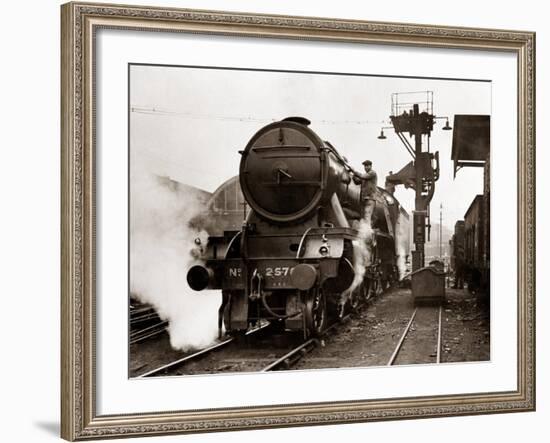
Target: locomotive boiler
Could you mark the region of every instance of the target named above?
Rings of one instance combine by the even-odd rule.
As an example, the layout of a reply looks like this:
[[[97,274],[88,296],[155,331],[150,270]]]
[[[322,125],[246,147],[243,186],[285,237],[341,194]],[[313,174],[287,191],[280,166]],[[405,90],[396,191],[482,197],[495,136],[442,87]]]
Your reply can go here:
[[[250,209],[240,230],[209,237],[207,245],[203,245],[202,262],[188,270],[187,279],[192,290],[222,289],[222,303],[219,310],[218,327],[221,336],[222,324],[230,335],[244,332],[264,318],[285,330],[302,330],[305,336],[318,335],[328,326],[329,317],[342,314],[346,306],[354,307],[360,298],[396,279],[398,254],[396,239],[399,232],[409,232],[398,225],[409,218],[392,195],[379,187],[374,197],[376,204],[370,220],[363,220],[361,186],[356,172],[329,142],[324,141],[308,127],[310,123],[306,118],[292,117],[265,126],[254,135],[242,151],[239,174],[240,187]]]

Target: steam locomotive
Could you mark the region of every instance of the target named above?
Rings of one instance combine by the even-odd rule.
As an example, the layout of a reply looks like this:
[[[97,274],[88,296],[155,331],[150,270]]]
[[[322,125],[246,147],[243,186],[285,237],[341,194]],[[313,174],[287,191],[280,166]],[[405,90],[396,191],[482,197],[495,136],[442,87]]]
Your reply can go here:
[[[229,334],[243,333],[263,319],[267,320],[285,330],[303,331],[305,337],[320,335],[329,324],[329,320],[358,305],[359,300],[381,290],[399,278],[397,265],[407,252],[397,249],[400,234],[408,235],[408,215],[391,193],[379,187],[373,197],[375,204],[369,224],[365,226],[363,202],[358,174],[328,141],[323,141],[309,126],[311,122],[301,117],[290,117],[263,127],[252,137],[241,154],[239,176],[240,186],[249,209],[241,229],[210,236],[206,245],[199,244],[202,250],[201,263],[190,268],[187,275],[188,286],[197,291],[208,288],[222,290],[222,301],[218,314],[218,329],[221,337],[222,325]]]

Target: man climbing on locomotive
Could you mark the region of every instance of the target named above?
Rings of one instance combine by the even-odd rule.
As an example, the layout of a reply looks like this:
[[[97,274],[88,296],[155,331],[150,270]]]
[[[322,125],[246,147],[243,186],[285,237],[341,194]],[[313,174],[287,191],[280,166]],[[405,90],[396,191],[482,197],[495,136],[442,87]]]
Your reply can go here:
[[[377,174],[372,167],[372,161],[366,160],[362,163],[364,168],[364,173],[359,172],[355,172],[354,177],[354,182],[360,186],[360,196],[362,211],[361,217],[363,221],[367,222],[370,227],[374,226],[376,222],[373,218],[374,211],[376,206],[377,196]],[[376,293],[376,287],[371,282],[364,286],[365,296],[367,297]],[[367,279],[369,282],[374,276],[370,275]]]
[[[372,161],[366,160],[362,163],[365,171],[364,173],[357,173],[358,178],[361,180],[361,189],[360,193],[363,204],[363,218],[371,221],[371,217],[375,206],[375,195],[377,188],[377,173],[372,168]]]

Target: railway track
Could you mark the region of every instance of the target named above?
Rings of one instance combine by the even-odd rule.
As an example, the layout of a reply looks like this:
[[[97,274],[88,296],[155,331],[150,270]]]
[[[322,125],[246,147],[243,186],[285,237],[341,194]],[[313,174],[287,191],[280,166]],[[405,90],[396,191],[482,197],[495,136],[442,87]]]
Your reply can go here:
[[[435,358],[435,363],[441,363],[441,348],[442,326],[442,306],[435,310],[427,307],[416,308],[413,312],[390,358],[387,363],[387,367],[398,364],[426,363],[429,358]],[[413,327],[415,323],[419,325],[429,323],[429,318],[433,316],[434,312],[437,312],[437,329],[423,327],[423,330],[418,330]],[[422,361],[409,361],[407,356],[402,356],[405,345],[414,350],[415,358],[422,358]],[[436,339],[435,350],[425,343],[430,341],[425,339],[431,335],[435,335]],[[411,331],[415,330],[420,335],[416,348],[411,339]],[[419,321],[420,316],[424,317]],[[424,355],[429,352],[428,356]],[[399,359],[402,362],[398,363]]]
[[[306,355],[322,343],[322,338],[328,335],[328,333],[332,331],[341,324],[349,320],[351,314],[348,314],[339,321],[335,322],[326,329],[325,329],[321,338],[314,338],[307,340],[290,351],[269,364],[262,369],[261,372],[265,372],[274,371],[282,369],[289,369]]]
[[[168,325],[168,321],[161,320],[156,311],[152,306],[140,303],[134,300],[130,304],[129,316],[130,334],[129,342],[131,345],[142,342],[148,339],[161,334],[167,330]]]
[[[231,344],[237,341],[237,337],[230,337],[220,342],[208,347],[187,355],[183,357],[140,375],[138,378],[144,378],[168,373],[182,366],[187,363],[204,357],[207,355],[226,347]],[[270,324],[265,324],[247,332],[244,336],[251,336],[265,330]]]
[[[130,344],[134,344],[139,343],[147,339],[160,334],[167,330],[168,325],[168,321],[159,321],[154,324],[138,330],[133,330],[130,334]]]
[[[348,320],[349,314],[339,322],[334,323],[324,331],[323,337],[317,338],[312,338],[293,347],[281,356],[275,358],[261,355],[249,360],[255,360],[255,363],[260,363],[265,360],[270,360],[268,364],[259,369],[260,372],[269,372],[284,369],[288,369],[295,364],[302,358],[322,343],[322,338],[340,324]],[[168,375],[181,368],[186,365],[206,357],[227,348],[232,344],[236,344],[239,338],[231,337],[220,342],[171,362],[142,374],[137,378],[144,378],[162,375]],[[245,336],[252,337],[259,336],[261,331],[266,331],[270,325],[268,323],[246,333]],[[263,353],[272,353],[273,349],[259,349],[264,347],[258,346],[257,351],[263,351]],[[245,358],[232,359],[244,361],[248,359]]]
[[[321,342],[317,339],[310,339],[290,351],[281,357],[277,359],[263,368],[260,372],[266,372],[273,371],[281,369],[288,369],[302,358],[308,353],[312,350],[316,348]]]

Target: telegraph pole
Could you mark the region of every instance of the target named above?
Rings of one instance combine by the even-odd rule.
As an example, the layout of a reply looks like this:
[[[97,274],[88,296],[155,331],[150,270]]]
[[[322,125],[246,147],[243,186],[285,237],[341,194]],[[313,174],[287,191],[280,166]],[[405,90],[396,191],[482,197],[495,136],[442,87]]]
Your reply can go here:
[[[442,203],[440,203],[440,212],[439,231],[439,256],[441,261],[443,261],[442,246]]]

